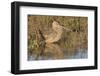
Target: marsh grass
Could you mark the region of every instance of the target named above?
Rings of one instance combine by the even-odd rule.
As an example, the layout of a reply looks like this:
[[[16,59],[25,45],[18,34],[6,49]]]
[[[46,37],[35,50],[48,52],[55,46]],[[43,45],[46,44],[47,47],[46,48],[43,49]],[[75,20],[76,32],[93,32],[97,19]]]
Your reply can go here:
[[[28,53],[32,53],[30,54],[34,53],[40,55],[40,54],[42,55],[44,49],[43,49],[45,46],[45,41],[44,41],[45,39],[44,38],[42,34],[46,34],[48,34],[53,31],[49,29],[53,28],[52,27],[52,23],[53,21],[57,21],[60,25],[70,29],[73,31],[71,32],[66,32],[62,35],[62,39],[59,40],[58,43],[60,46],[64,46],[62,47],[71,51],[68,52],[73,53],[76,49],[80,48],[85,49],[89,48],[87,47],[88,43],[88,39],[87,41],[88,37],[87,39],[88,35],[88,19],[87,17],[83,17],[67,16],[42,16],[28,15]],[[41,31],[42,33],[41,35]]]

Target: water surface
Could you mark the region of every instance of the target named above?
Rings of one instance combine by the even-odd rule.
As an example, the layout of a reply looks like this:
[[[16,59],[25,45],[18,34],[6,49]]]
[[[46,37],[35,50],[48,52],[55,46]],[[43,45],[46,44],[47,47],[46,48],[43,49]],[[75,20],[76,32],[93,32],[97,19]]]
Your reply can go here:
[[[80,47],[76,49],[70,50],[64,47],[65,46],[61,46],[58,44],[47,44],[45,48],[44,48],[42,52],[44,52],[42,54],[38,54],[34,52],[32,53],[28,53],[28,59],[29,61],[36,60],[49,60],[62,59],[80,59],[87,58],[88,57],[87,50],[86,48],[80,48]]]

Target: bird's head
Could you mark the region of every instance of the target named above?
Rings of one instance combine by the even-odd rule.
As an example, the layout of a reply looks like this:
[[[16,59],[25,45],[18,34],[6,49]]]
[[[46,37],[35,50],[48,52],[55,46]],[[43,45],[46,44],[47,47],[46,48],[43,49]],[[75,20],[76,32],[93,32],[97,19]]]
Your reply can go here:
[[[59,23],[55,21],[53,21],[52,26],[53,29],[56,30],[60,28],[61,28]]]

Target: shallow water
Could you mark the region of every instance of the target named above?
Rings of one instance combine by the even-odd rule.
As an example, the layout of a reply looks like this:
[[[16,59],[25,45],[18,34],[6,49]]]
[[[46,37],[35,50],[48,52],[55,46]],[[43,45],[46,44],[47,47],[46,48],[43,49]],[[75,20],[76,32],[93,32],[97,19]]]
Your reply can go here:
[[[85,51],[77,51],[72,55],[68,55],[70,56],[65,55],[63,59],[81,59],[89,57],[87,56],[87,52]],[[38,60],[53,60],[53,57],[50,57],[46,56],[48,57],[44,56],[40,56],[39,55]],[[36,55],[34,54],[30,55],[29,55],[28,59],[29,61],[34,60],[36,60]],[[82,48],[82,50],[83,50],[83,49]]]
[[[72,50],[67,50],[69,49],[59,46],[61,45],[55,44],[49,44],[48,46],[47,44],[44,50],[44,54],[43,52],[42,55],[38,55],[35,53],[30,53],[32,54],[28,53],[28,59],[29,61],[36,60],[49,60],[62,59],[81,59],[89,57],[88,56],[87,49],[80,48]]]

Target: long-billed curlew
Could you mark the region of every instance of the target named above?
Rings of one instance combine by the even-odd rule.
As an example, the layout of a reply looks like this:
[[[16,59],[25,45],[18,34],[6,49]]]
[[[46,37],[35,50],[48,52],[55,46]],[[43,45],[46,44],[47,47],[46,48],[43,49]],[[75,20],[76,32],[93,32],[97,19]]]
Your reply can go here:
[[[64,34],[63,30],[65,29],[67,31],[71,31],[71,30],[64,27],[59,24],[58,22],[54,21],[53,20],[52,26],[52,30],[53,30],[51,34],[45,35],[44,34],[45,40],[45,42],[48,43],[53,43],[59,41],[61,39],[63,32]]]

